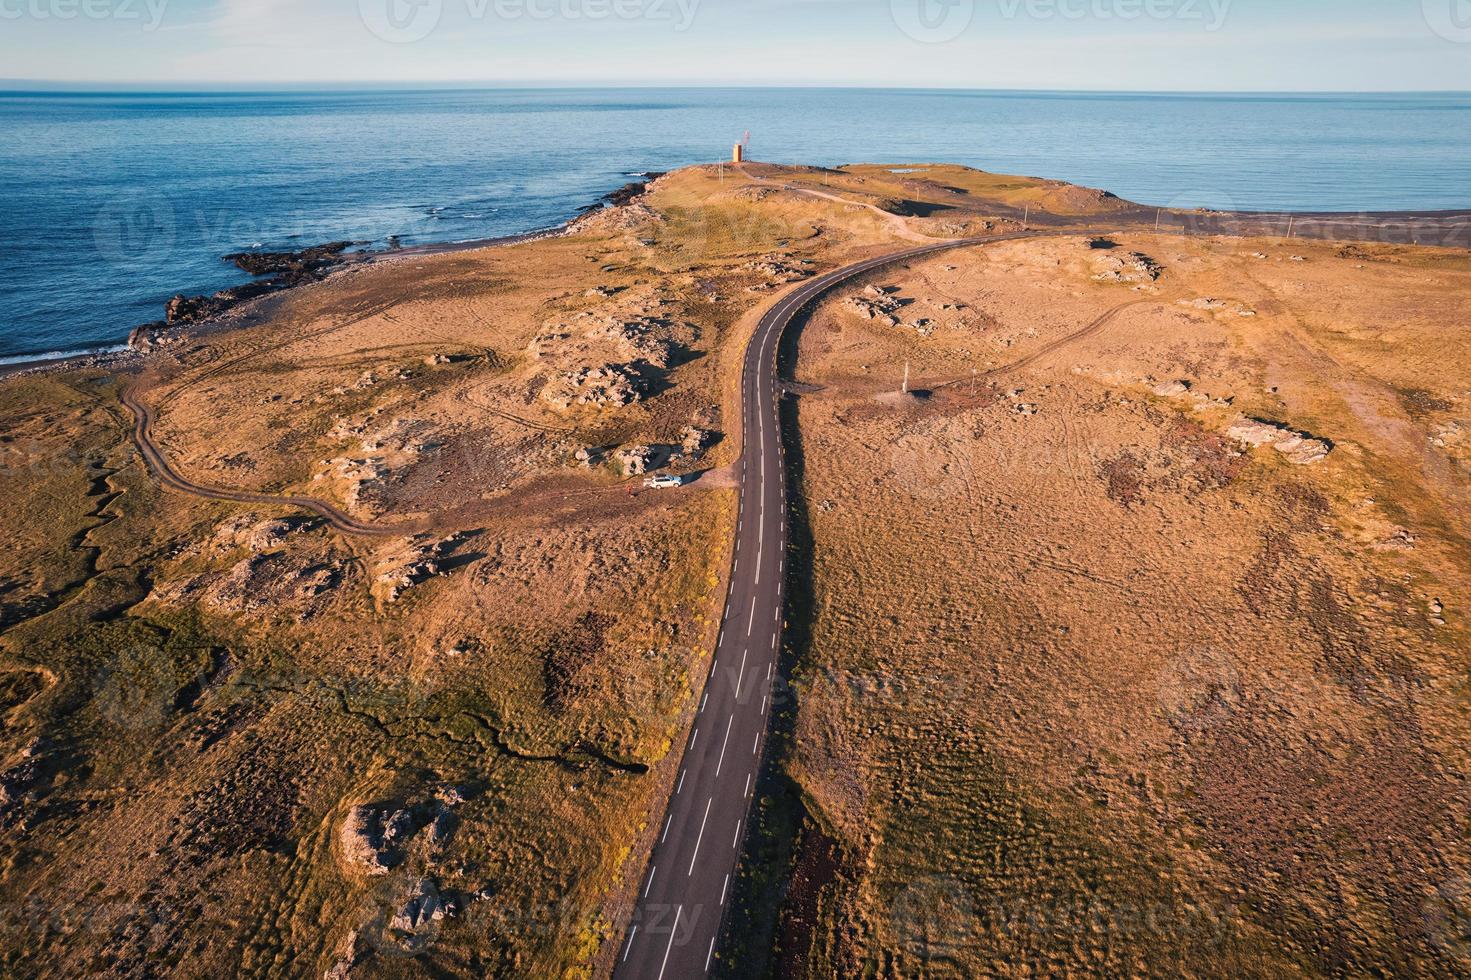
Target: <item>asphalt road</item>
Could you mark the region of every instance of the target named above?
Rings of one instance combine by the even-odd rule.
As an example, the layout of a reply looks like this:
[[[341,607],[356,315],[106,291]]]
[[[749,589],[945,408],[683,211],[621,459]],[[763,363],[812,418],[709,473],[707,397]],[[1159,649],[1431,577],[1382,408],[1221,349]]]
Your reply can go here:
[[[783,332],[799,312],[832,287],[885,266],[955,248],[1028,237],[1029,232],[921,246],[858,263],[810,281],[783,298],[762,318],[745,353],[742,384],[743,438],[739,515],[730,585],[716,652],[676,783],[616,964],[614,976],[623,980],[668,980],[705,977],[711,968],[740,853],[767,732],[783,622],[787,544],[786,477],[779,426],[777,354]]]

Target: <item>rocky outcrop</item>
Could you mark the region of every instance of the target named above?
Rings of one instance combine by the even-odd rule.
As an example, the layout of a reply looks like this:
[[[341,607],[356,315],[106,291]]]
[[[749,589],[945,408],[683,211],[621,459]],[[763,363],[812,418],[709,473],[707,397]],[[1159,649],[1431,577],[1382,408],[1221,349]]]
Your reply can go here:
[[[564,410],[579,406],[600,408],[625,406],[642,400],[646,392],[646,385],[629,364],[605,364],[599,367],[585,367],[559,373],[543,389],[542,398],[552,406]]]
[[[393,840],[402,828],[393,819],[386,819],[382,811],[368,804],[352,807],[339,832],[338,841],[342,860],[348,868],[370,876],[387,875],[403,858],[392,849]]]
[[[745,264],[744,268],[760,275],[773,285],[787,284],[804,280],[812,276],[814,271],[807,267],[811,264],[810,260],[791,261],[785,256],[778,255],[765,257]]]
[[[344,252],[357,243],[350,241],[338,241],[315,246],[299,251],[261,252],[242,252],[226,255],[224,259],[255,277],[274,276],[277,285],[294,285],[319,277],[326,271],[340,263]]]
[[[237,562],[223,574],[214,572],[155,585],[153,599],[168,604],[192,604],[202,602],[223,613],[273,616],[287,612],[303,622],[312,620],[326,608],[348,572],[349,563],[332,554],[297,554],[286,550],[270,553],[256,553]]]
[[[1182,380],[1173,380],[1157,384],[1151,389],[1154,394],[1163,397],[1179,397],[1188,394],[1192,388],[1190,382]]]
[[[446,786],[415,802],[387,802],[359,804],[351,807],[338,832],[338,852],[345,870],[371,877],[380,877],[409,861],[412,852],[421,858],[446,843],[456,825],[455,809],[465,801],[464,792],[456,787]]]
[[[688,460],[698,460],[716,441],[718,434],[710,430],[691,425],[684,428],[681,433],[681,453]]]
[[[889,326],[898,326],[900,321],[897,313],[902,307],[902,302],[894,295],[895,287],[884,287],[869,284],[861,294],[850,296],[847,300],[847,307],[865,319],[877,321]]]
[[[426,876],[419,879],[412,887],[403,904],[389,922],[390,930],[409,935],[416,934],[428,926],[456,913],[457,903],[441,893],[434,879]]]
[[[406,548],[394,550],[380,558],[378,572],[375,578],[375,591],[385,603],[395,603],[407,591],[444,573],[446,559],[454,554],[470,536],[465,534],[457,534],[439,541],[427,540],[421,536],[413,540]]]
[[[621,448],[613,454],[613,461],[625,477],[642,475],[657,467],[663,460],[666,454],[655,447],[646,445],[635,445]]]
[[[1322,461],[1332,450],[1331,443],[1268,421],[1243,417],[1228,427],[1225,434],[1231,438],[1254,448],[1270,446],[1286,457],[1289,462],[1298,465],[1307,465]]]
[[[1137,284],[1146,284],[1158,281],[1164,273],[1165,268],[1149,256],[1140,252],[1130,252],[1126,256],[1118,257],[1110,255],[1103,260],[1104,269],[1092,277],[1095,281]]]
[[[319,279],[346,260],[343,254],[354,242],[335,242],[295,252],[254,252],[232,253],[224,258],[254,276],[268,278],[219,291],[212,295],[191,296],[175,295],[165,304],[165,320],[160,324],[147,324],[134,332],[135,345],[140,346],[161,326],[179,326],[203,322],[226,312],[240,303],[282,289]]]
[[[1207,311],[1227,311],[1242,317],[1253,317],[1257,315],[1255,311],[1239,303],[1229,302],[1211,297],[1203,297],[1193,300],[1180,300],[1179,305]]]

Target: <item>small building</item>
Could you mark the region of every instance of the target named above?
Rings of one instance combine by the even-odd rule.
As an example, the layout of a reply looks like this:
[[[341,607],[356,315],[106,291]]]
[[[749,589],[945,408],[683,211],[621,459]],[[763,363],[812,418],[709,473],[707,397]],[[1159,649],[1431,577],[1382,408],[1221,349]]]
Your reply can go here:
[[[743,143],[738,142],[734,145],[732,157],[732,162],[736,164],[740,164],[744,162],[744,150],[745,148]]]

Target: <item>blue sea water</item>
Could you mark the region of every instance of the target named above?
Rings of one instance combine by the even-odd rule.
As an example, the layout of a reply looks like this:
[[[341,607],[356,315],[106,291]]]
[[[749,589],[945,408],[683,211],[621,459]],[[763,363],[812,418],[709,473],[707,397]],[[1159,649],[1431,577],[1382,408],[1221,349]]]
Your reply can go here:
[[[1177,95],[821,89],[502,89],[498,90],[225,94],[0,94],[0,357],[117,344],[136,324],[160,318],[164,301],[175,292],[208,292],[247,280],[220,256],[256,246],[287,248],[346,238],[382,243],[393,234],[406,244],[484,238],[557,224],[634,173],[722,159],[745,130],[751,131],[753,158],[796,163],[955,161],[995,171],[1060,178],[1102,188],[1146,204],[1273,210],[1363,210],[1471,208],[1471,95]]]

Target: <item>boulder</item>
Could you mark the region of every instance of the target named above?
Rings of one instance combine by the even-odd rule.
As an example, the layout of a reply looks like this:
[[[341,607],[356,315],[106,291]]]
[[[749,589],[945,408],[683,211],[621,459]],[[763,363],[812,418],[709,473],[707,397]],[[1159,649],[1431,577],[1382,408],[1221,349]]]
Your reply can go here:
[[[586,447],[577,450],[574,455],[575,460],[584,467],[592,468],[600,464],[606,457],[606,450],[601,447]]]
[[[622,448],[614,453],[613,460],[625,477],[642,475],[657,466],[661,454],[653,447],[645,445],[635,445]]]
[[[681,451],[684,456],[691,459],[698,459],[715,442],[716,432],[693,426],[686,426],[681,433]]]
[[[375,808],[367,805],[357,805],[350,811],[339,832],[339,847],[343,861],[349,868],[371,876],[380,876],[388,874],[394,863],[390,858],[385,844],[380,812]]]
[[[451,913],[451,908],[441,894],[434,879],[425,876],[412,887],[404,904],[390,921],[390,928],[401,933],[412,934],[435,922],[440,921]]]

